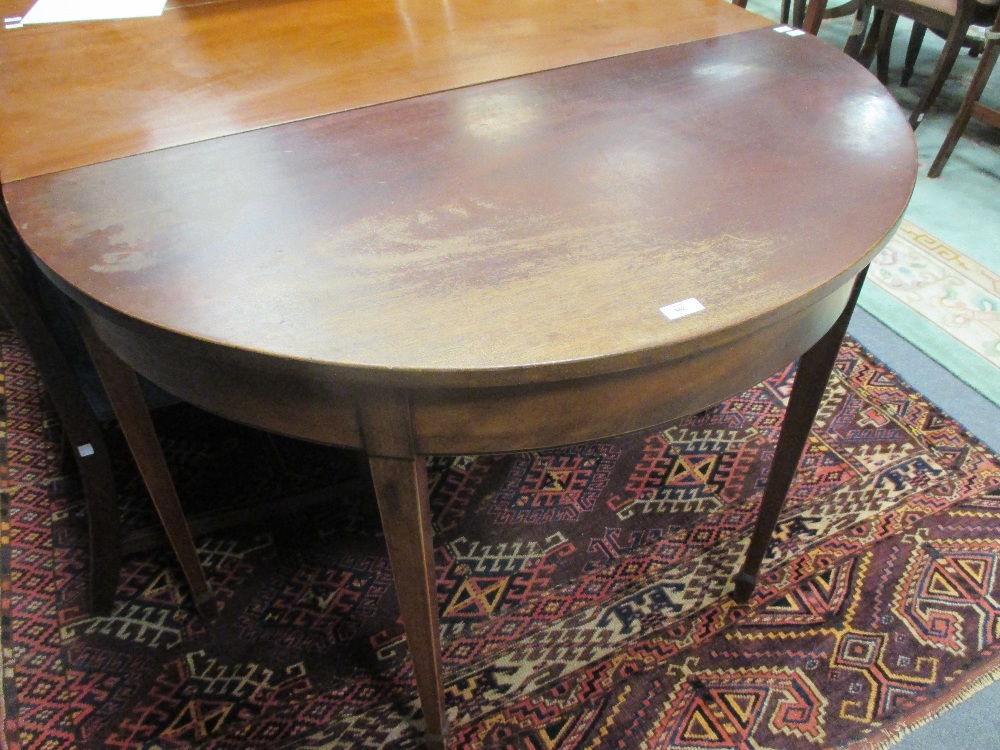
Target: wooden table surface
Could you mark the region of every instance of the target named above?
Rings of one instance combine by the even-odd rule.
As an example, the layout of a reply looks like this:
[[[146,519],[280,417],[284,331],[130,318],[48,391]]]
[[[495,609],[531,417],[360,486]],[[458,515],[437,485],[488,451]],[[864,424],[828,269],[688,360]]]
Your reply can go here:
[[[375,2],[312,2],[300,0],[169,0],[162,18],[28,26],[0,33],[0,115],[0,174],[4,182],[266,126],[612,56],[769,25],[767,20],[713,0],[673,0],[669,3],[599,0],[569,3],[558,0],[386,0]],[[3,18],[24,15],[34,0],[0,0]]]
[[[851,276],[898,216],[868,223],[850,219],[870,212],[872,194],[897,213],[910,192],[909,139],[886,139],[896,108],[869,75],[821,43],[764,30],[630,55],[263,129],[255,127],[280,119],[279,64],[252,67],[244,90],[231,63],[248,55],[241,33],[236,54],[204,53],[225,68],[203,71],[192,93],[176,93],[195,53],[179,48],[172,77],[112,86],[108,77],[125,62],[105,54],[93,76],[109,94],[104,112],[57,104],[56,89],[79,98],[82,84],[38,88],[49,100],[28,95],[32,35],[47,40],[95,27],[79,49],[100,51],[110,36],[126,39],[128,60],[139,42],[96,23],[5,31],[16,59],[13,121],[4,120],[3,174],[7,199],[22,234],[57,276],[94,300],[151,325],[229,346],[323,365],[343,378],[425,385],[502,385],[619,371],[733,340],[810,305]],[[398,25],[375,39],[387,63],[388,98],[639,46],[625,43],[622,22],[604,39],[592,33],[613,11],[599,2],[597,20],[542,14],[547,23],[590,28],[574,43],[543,52],[557,33],[545,26],[534,36],[510,19],[512,4],[496,5],[525,58],[487,51],[488,62],[460,66],[491,24],[472,13],[450,57],[439,51],[453,40],[439,4],[419,15],[433,74],[414,64],[403,14],[375,12],[386,4],[361,2],[365,24],[384,15]],[[358,25],[344,56],[333,56],[334,83],[324,88],[312,55],[290,82],[290,119],[351,107],[379,96],[382,77],[347,72],[368,25]],[[660,44],[683,38],[675,28],[703,34],[761,24],[726,4],[684,3],[673,26],[650,16],[665,4],[621,3],[645,35],[656,25]],[[229,3],[168,10],[163,19],[129,21],[154,50],[153,30],[194,13],[197,49],[212,49],[201,24],[233,9]],[[318,3],[248,4],[248,16],[266,28]],[[659,308],[695,296],[706,312],[669,322]],[[93,160],[90,167],[13,181],[7,176],[42,171],[55,153],[60,167]],[[199,142],[115,161],[122,151],[146,150],[181,139]],[[203,111],[192,97],[224,89]],[[250,132],[202,141],[224,128]],[[210,121],[224,111],[241,113],[239,119]],[[150,111],[132,92],[158,100]],[[297,95],[321,88],[307,103]],[[144,65],[123,68],[139,76]]]
[[[813,37],[775,33],[769,22],[718,0],[546,0],[242,1],[175,4],[158,19],[23,28],[3,33],[0,175],[11,220],[52,279],[84,306],[102,338],[129,364],[181,396],[226,416],[300,437],[363,448],[369,452],[431,740],[444,732],[429,516],[421,457],[429,453],[515,450],[601,437],[660,424],[752,386],[847,323],[854,280],[894,231],[912,190],[916,165],[913,137],[893,99],[866,70]],[[694,297],[705,310],[671,321],[660,308]],[[820,394],[833,359],[814,366]],[[5,16],[23,14],[26,4],[0,0]]]

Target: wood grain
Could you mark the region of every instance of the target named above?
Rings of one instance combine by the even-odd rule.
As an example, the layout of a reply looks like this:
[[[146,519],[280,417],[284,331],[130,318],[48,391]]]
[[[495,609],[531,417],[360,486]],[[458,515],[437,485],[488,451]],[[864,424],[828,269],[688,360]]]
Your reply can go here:
[[[160,18],[29,26],[0,33],[0,175],[5,182],[91,163],[309,117],[661,46],[769,25],[769,20],[740,11],[721,0],[672,0],[668,3],[603,0],[375,0],[368,2],[302,2],[267,0],[229,0],[203,3],[172,3]],[[0,0],[4,17],[25,14],[33,0]]]
[[[433,537],[426,460],[416,454],[410,405],[406,394],[379,390],[359,397],[359,415],[388,552],[416,679],[425,726],[425,744],[429,750],[444,750],[447,730],[440,649],[440,634]]]
[[[814,304],[854,277],[897,224],[915,177],[914,145],[895,102],[868,72],[820,41],[762,29],[309,120],[50,175],[6,185],[7,200],[18,229],[66,290],[156,329],[177,331],[211,345],[320,366],[339,380],[413,386],[489,387],[590,377],[654,364],[734,342]],[[694,296],[706,311],[669,322],[659,307]]]
[[[413,450],[422,455],[500,452],[567,444],[617,435],[652,427],[694,412],[758,383],[818,340],[841,314],[851,285],[849,281],[812,306],[731,343],[658,364],[597,377],[493,387],[383,389],[377,392],[365,385],[340,382],[318,363],[288,362],[235,349],[221,349],[190,338],[162,333],[115,317],[92,317],[103,339],[112,342],[116,351],[139,371],[182,398],[228,418],[271,431],[391,456]],[[404,450],[394,441],[411,434],[411,426],[383,435],[363,435],[357,405],[372,402],[375,392],[395,396],[402,392],[411,405],[415,445]]]
[[[192,534],[186,519],[167,463],[137,377],[94,333],[84,318],[80,320],[79,329],[96,368],[117,420],[153,505],[184,575],[190,586],[195,605],[204,618],[211,619],[217,614],[217,603],[200,562]]]
[[[849,314],[853,281],[894,231],[913,188],[916,165],[913,135],[892,98],[865,70],[813,37],[790,38],[722,0],[537,2],[486,0],[309,3],[247,0],[179,5],[158,24],[81,27],[66,34],[33,29],[11,46],[19,73],[5,82],[4,171],[5,190],[13,222],[51,278],[84,307],[101,339],[131,366],[183,397],[225,416],[291,435],[367,449],[432,747],[447,743],[424,454],[526,449],[619,434],[681,416],[749,386],[811,347]],[[670,321],[659,308],[694,296],[704,311]],[[25,70],[33,65],[50,77],[33,105]],[[776,487],[795,464],[796,440],[785,440]],[[822,390],[827,356],[801,386],[808,396]],[[766,522],[753,545],[763,551],[770,533]],[[796,437],[811,415],[798,408]],[[159,67],[151,48],[167,42]],[[143,64],[124,70],[127,53]]]

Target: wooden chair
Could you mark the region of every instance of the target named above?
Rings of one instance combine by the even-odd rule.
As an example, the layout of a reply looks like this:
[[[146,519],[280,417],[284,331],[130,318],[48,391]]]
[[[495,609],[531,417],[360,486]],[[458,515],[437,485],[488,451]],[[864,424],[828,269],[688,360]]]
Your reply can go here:
[[[821,24],[823,20],[842,17],[855,14],[860,5],[861,0],[850,0],[829,8],[826,0],[810,0],[807,4],[805,0],[794,0],[790,23],[794,26],[801,28],[813,35],[817,35]]]
[[[945,39],[945,45],[925,90],[910,116],[910,124],[915,130],[938,96],[962,47],[972,43],[968,36],[969,27],[974,24],[983,25],[990,23],[1000,0],[864,0],[856,13],[856,22],[844,50],[868,68],[875,56],[878,77],[884,84],[888,82],[889,59],[892,39],[898,17],[904,16],[913,20],[914,24],[904,63],[904,85],[908,82],[926,30],[930,29]],[[867,38],[863,36],[873,9],[874,12]]]
[[[998,10],[991,29],[987,32],[985,46],[981,58],[960,109],[928,173],[929,177],[936,178],[940,175],[951,154],[971,119],[976,119],[994,127],[1000,128],[1000,111],[986,106],[979,101],[1000,56],[1000,8]]]
[[[780,12],[780,22],[783,24],[789,24],[790,10],[792,4],[792,0],[782,0]],[[732,4],[745,9],[747,6],[748,0],[732,0]],[[797,6],[801,4],[804,4],[805,0],[795,0]]]
[[[912,28],[902,71],[900,77],[901,86],[907,87],[914,71],[916,61],[928,28],[920,23],[914,21]],[[975,57],[981,54],[983,46],[982,41],[970,34],[966,36],[963,46],[969,48],[969,57]]]
[[[850,0],[829,9],[827,0],[810,0],[807,5],[806,0],[782,0],[780,15],[780,22],[800,28],[815,36],[823,20],[841,17],[855,13],[859,7],[861,0]],[[733,0],[733,4],[743,8],[747,8],[747,0]]]
[[[108,449],[97,415],[83,390],[79,376],[67,352],[65,323],[60,337],[60,325],[44,298],[43,285],[47,283],[33,264],[5,209],[0,193],[0,310],[24,341],[41,376],[47,392],[58,413],[80,475],[87,510],[91,559],[89,587],[90,608],[96,613],[107,614],[112,610],[119,575],[122,551],[116,489]],[[201,614],[209,618],[216,613],[214,597],[197,556],[195,545],[155,432],[150,414],[136,375],[94,336],[82,315],[77,320],[78,329],[157,512]]]

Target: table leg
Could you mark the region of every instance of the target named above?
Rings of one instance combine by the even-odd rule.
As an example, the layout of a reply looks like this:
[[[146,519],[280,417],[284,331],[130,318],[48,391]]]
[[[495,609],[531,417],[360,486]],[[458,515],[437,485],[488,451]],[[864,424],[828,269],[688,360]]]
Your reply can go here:
[[[765,488],[761,506],[743,565],[736,577],[733,598],[742,604],[748,601],[756,586],[758,574],[811,428],[819,407],[866,274],[867,268],[857,276],[845,309],[829,331],[800,358],[778,443]]]
[[[208,621],[218,614],[218,605],[199,559],[196,546],[157,436],[153,422],[134,371],[130,368],[98,338],[84,315],[80,314],[77,321],[78,328],[90,354],[104,389],[166,535],[190,588],[196,609]]]
[[[384,398],[362,409],[362,422],[373,481],[398,599],[416,679],[425,725],[425,744],[428,750],[444,750],[447,733],[440,651],[439,620],[428,482],[425,459],[413,451],[408,407],[403,399]],[[395,453],[404,455],[377,455],[380,453]]]

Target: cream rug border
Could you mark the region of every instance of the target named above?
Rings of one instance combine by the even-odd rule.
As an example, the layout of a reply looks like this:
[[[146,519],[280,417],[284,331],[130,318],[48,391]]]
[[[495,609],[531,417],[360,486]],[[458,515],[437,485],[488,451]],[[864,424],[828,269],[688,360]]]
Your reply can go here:
[[[896,234],[872,263],[859,304],[883,322],[970,385],[995,402],[1000,404],[1000,274],[981,264],[909,221],[904,220]]]

